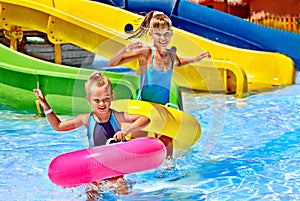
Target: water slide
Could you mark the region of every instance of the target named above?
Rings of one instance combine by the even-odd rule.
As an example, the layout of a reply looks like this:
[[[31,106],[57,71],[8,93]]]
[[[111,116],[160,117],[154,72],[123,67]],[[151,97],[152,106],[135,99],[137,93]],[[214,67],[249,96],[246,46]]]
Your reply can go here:
[[[86,99],[85,88],[85,82],[94,71],[93,69],[79,68],[56,64],[35,58],[16,51],[0,44],[0,105],[6,106],[12,108],[29,112],[35,112],[42,113],[40,105],[36,105],[36,98],[33,93],[33,88],[41,88],[43,92],[54,111],[59,114],[78,114],[90,112],[91,108]],[[108,71],[101,71],[101,74],[109,77],[112,83],[114,92],[114,100],[127,99],[136,99],[138,94],[139,84],[139,77],[135,75],[116,73]],[[178,106],[182,110],[182,100],[180,88],[174,83],[171,84],[170,105]]]
[[[84,86],[85,82],[94,71],[95,70],[78,68],[60,65],[38,59],[13,50],[1,44],[0,45],[0,105],[19,110],[23,110],[29,112],[36,112],[40,113],[41,106],[36,105],[36,98],[33,93],[33,88],[38,88],[42,89],[45,96],[55,112],[59,114],[76,114],[85,113],[90,111],[90,107],[87,102]],[[135,98],[137,94],[139,80],[137,76],[113,73],[114,72],[105,72],[105,75],[109,77],[114,87],[115,95],[114,100]]]
[[[107,58],[111,57],[118,50],[131,41],[125,40],[128,35],[125,33],[124,29],[129,26],[137,27],[143,17],[123,9],[105,4],[92,1],[80,0],[65,0],[61,1],[49,0],[0,0],[1,13],[0,28],[11,31],[16,27],[23,30],[36,30],[47,34],[50,41],[55,44],[71,43],[78,46]],[[194,89],[208,91],[213,91],[232,89],[237,95],[241,95],[251,90],[289,85],[294,83],[295,70],[293,61],[288,57],[278,53],[265,52],[248,50],[233,47],[215,42],[180,29],[174,28],[173,32],[174,36],[170,45],[177,47],[177,51],[180,56],[195,56],[204,51],[210,51],[213,59],[202,61],[191,66],[180,68],[174,72],[174,81],[181,86]],[[133,69],[137,69],[137,62],[132,62],[126,65]]]
[[[292,58],[296,65],[298,71],[300,68],[300,53],[299,49],[300,43],[300,34],[296,34],[279,30],[269,28],[254,24],[237,17],[191,2],[187,0],[170,0],[166,1],[156,0],[97,0],[99,1],[123,8],[133,12],[147,12],[151,10],[161,10],[170,16],[174,26],[214,41],[240,48],[271,52],[279,52]]]

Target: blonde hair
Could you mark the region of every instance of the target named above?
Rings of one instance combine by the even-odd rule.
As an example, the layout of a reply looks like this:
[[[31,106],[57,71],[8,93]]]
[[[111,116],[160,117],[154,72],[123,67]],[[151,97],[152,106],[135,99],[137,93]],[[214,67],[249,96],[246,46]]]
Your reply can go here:
[[[140,38],[146,34],[149,30],[150,29],[171,29],[172,27],[172,22],[169,17],[162,12],[158,11],[151,11],[149,12],[148,12],[143,21],[140,25],[132,34],[133,35],[129,37],[126,39],[136,38]]]
[[[108,77],[102,75],[98,72],[94,72],[90,77],[90,78],[85,84],[86,96],[88,100],[90,96],[91,96],[94,91],[94,88],[97,87],[104,87],[111,92],[111,94],[113,93],[112,89],[112,85],[111,82]]]

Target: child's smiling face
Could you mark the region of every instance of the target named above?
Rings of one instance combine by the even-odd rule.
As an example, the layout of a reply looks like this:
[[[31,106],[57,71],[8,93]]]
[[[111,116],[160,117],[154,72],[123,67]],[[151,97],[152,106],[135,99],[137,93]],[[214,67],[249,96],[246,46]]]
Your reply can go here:
[[[109,112],[109,107],[110,109],[112,98],[113,100],[113,95],[111,91],[107,87],[101,86],[103,87],[97,87],[97,85],[94,89],[94,93],[92,93],[90,99],[89,97],[89,101],[94,110],[94,112],[103,114],[104,113]]]
[[[163,29],[151,29],[150,34],[150,35],[153,40],[154,44],[156,47],[165,48],[168,46],[171,40],[172,36],[172,30],[170,29],[165,28]]]

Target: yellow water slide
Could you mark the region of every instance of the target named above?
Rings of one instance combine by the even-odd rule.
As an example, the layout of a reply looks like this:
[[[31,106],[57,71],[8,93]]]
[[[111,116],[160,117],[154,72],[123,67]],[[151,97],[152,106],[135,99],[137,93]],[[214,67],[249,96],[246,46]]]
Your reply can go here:
[[[131,41],[125,40],[128,36],[125,32],[125,26],[132,26],[136,28],[144,17],[118,8],[92,1],[80,0],[0,0],[1,13],[0,28],[8,31],[13,36],[19,37],[22,30],[35,30],[47,33],[49,40],[55,44],[71,43],[108,58],[114,54],[125,45]],[[238,96],[243,96],[250,91],[254,90],[269,89],[275,87],[289,85],[294,83],[295,71],[293,62],[290,58],[278,53],[261,52],[241,49],[217,43],[174,27],[173,31],[174,35],[170,46],[176,46],[178,55],[186,57],[195,56],[204,51],[209,51],[213,59],[206,59],[193,65],[180,68],[176,68],[174,75],[174,81],[180,86],[193,89],[207,91],[224,91],[227,93],[234,93]],[[132,62],[126,65],[133,69],[137,69],[137,62]],[[151,42],[146,38],[143,38],[145,43]]]

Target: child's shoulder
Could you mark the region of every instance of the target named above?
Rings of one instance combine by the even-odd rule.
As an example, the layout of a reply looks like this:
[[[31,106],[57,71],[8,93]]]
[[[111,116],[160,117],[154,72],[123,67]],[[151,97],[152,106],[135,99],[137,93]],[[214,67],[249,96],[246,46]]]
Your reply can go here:
[[[83,122],[81,123],[85,126],[87,126],[88,122],[89,119],[92,113],[86,113],[84,114],[80,114],[75,117],[76,121]]]
[[[121,111],[116,111],[118,110],[111,109],[111,110],[114,114],[116,116],[124,115],[125,112]]]
[[[118,121],[118,122],[122,122],[121,123],[125,121],[126,117],[128,114],[128,113],[121,111],[112,110],[112,111],[114,114],[114,115]]]
[[[148,45],[142,45],[144,46],[140,49],[138,50],[141,51],[142,54],[146,57],[152,54],[152,47]]]
[[[151,52],[153,48],[152,46],[146,44],[145,46],[144,44],[142,49],[145,51],[150,52]]]

